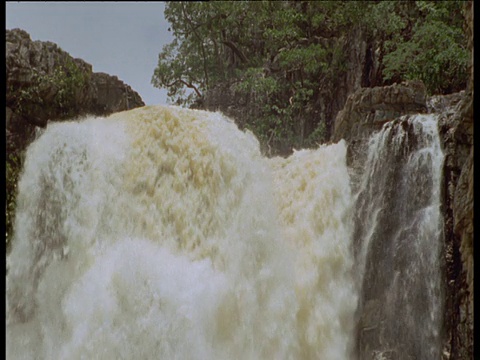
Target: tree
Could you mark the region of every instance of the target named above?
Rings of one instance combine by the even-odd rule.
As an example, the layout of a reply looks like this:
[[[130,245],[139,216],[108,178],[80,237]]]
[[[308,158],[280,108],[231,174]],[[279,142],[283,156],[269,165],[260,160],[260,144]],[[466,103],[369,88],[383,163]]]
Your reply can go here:
[[[249,111],[252,119],[245,125],[255,132],[260,139],[272,144],[289,142],[298,147],[314,143],[306,129],[305,112],[312,111],[312,104],[319,95],[319,87],[333,82],[340,71],[345,71],[345,60],[337,36],[349,30],[347,12],[352,13],[353,7],[344,2],[339,7],[338,2],[201,2],[194,3],[174,2],[167,4],[165,14],[175,38],[173,42],[165,46],[159,56],[159,62],[152,79],[154,86],[168,88],[171,102],[187,106],[203,98],[206,91],[224,83],[232,84],[235,91],[249,99]],[[319,125],[315,134],[320,136],[325,127]],[[317,124],[311,126],[314,130]]]
[[[467,40],[463,28],[463,1],[417,1],[408,3],[409,12],[405,11],[407,7],[405,3],[390,4],[396,14],[393,21],[389,20],[391,37],[385,41],[385,54],[383,58],[383,76],[386,81],[393,80],[399,81],[417,79],[422,80],[430,94],[445,94],[462,90],[466,88],[468,60]]]
[[[267,148],[286,148],[311,146],[327,140],[332,119],[319,118],[315,115],[318,108],[331,106],[327,102],[334,102],[332,92],[352,66],[347,55],[350,46],[348,42],[358,30],[365,35],[365,40],[379,51],[379,85],[416,78],[423,80],[431,93],[443,93],[460,90],[465,85],[467,57],[466,40],[462,32],[461,2],[379,1],[353,2],[348,1],[248,2],[171,2],[166,4],[165,17],[170,23],[175,40],[162,49],[152,80],[154,86],[167,88],[170,100],[177,104],[187,106],[203,99],[206,93],[220,86],[226,86],[247,101],[245,126],[251,129]]]

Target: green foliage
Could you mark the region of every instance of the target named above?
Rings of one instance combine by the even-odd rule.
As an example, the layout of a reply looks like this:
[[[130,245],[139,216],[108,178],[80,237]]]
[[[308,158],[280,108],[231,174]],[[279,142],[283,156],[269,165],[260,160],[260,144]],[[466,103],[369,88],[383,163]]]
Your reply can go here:
[[[162,49],[152,79],[153,86],[167,88],[170,101],[187,107],[197,100],[202,100],[206,92],[220,85],[231,86],[248,103],[245,115],[248,119],[245,126],[253,131],[266,147],[281,147],[286,144],[290,147],[314,146],[319,142],[328,141],[329,127],[327,119],[315,119],[316,108],[349,70],[348,39],[357,32],[365,34],[367,42],[378,48],[380,65],[386,83],[411,79],[422,79],[431,93],[459,90],[465,85],[467,64],[466,41],[462,31],[462,2],[405,1],[378,1],[356,2],[345,1],[293,2],[170,2],[166,4],[165,17],[170,22],[174,40]]]
[[[301,148],[306,136],[299,135],[304,124],[305,109],[318,95],[319,80],[332,81],[346,68],[340,45],[322,36],[345,24],[347,19],[338,17],[338,6],[333,3],[296,2],[173,2],[166,5],[165,15],[170,24],[175,40],[162,48],[152,80],[154,86],[167,88],[170,101],[180,105],[190,106],[196,99],[202,99],[206,91],[222,83],[232,84],[238,95],[248,99],[249,119],[246,125],[268,146],[289,143]]]
[[[235,88],[239,93],[249,94],[253,93],[259,96],[261,101],[266,101],[269,99],[270,95],[276,93],[278,90],[279,85],[274,77],[265,77],[263,68],[248,68],[242,73],[242,77],[240,82],[238,82]]]
[[[9,96],[13,97],[13,107],[18,114],[28,117],[38,109],[48,107],[51,111],[51,113],[56,115],[60,118],[68,118],[77,112],[79,104],[77,102],[77,95],[81,92],[88,82],[88,75],[83,72],[72,60],[68,59],[63,65],[57,67],[50,73],[41,73],[32,69],[31,79],[28,85],[17,90],[11,86],[9,90]]]
[[[54,98],[54,106],[60,108],[63,116],[70,116],[75,113],[78,106],[77,101],[77,96],[81,90],[85,87],[88,81],[87,75],[83,73],[75,63],[69,60],[63,66],[56,68],[52,76],[48,80],[58,89]]]
[[[307,138],[304,144],[308,147],[314,147],[327,141],[327,137],[326,126],[324,122],[320,122],[315,129]]]
[[[279,65],[283,68],[291,71],[296,70],[302,70],[305,75],[316,74],[327,67],[325,61],[327,50],[319,44],[313,44],[308,47],[294,48],[289,51],[282,51],[279,55]]]
[[[9,248],[13,234],[13,229],[15,217],[16,206],[17,190],[17,186],[20,174],[22,161],[21,156],[11,153],[7,155],[6,162],[6,243],[7,249]]]
[[[168,96],[174,102],[180,105],[187,105],[192,103],[195,98],[201,98],[210,83],[224,79],[225,66],[221,58],[221,34],[225,16],[223,12],[224,4],[219,3],[215,6],[206,2],[194,2],[190,3],[180,2],[171,2],[166,5],[165,14],[166,19],[171,23],[171,29],[175,38],[173,42],[164,46],[158,58],[158,65],[152,78],[152,84],[157,87],[163,87],[168,88]],[[232,9],[236,9],[237,5],[232,5]]]
[[[397,14],[391,25],[391,31],[403,30],[385,42],[386,53],[383,59],[384,68],[383,73],[385,80],[404,80],[419,79],[423,81],[429,94],[445,94],[464,89],[467,81],[468,54],[466,38],[463,29],[462,12],[464,4],[460,1],[417,1],[410,4],[411,11],[410,23],[404,20]]]

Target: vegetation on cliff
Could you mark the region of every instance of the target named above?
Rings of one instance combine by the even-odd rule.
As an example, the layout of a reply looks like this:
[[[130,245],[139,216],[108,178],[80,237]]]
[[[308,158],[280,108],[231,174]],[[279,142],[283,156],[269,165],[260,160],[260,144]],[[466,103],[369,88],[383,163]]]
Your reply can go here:
[[[29,83],[18,86],[14,81],[9,81],[7,90],[8,97],[7,105],[15,110],[18,115],[25,117],[33,117],[39,108],[44,108],[43,110],[61,119],[65,119],[74,116],[80,112],[81,105],[77,100],[79,97],[78,93],[83,91],[89,80],[89,74],[81,70],[73,60],[67,58],[64,63],[59,65],[51,72],[43,72],[32,69]]]
[[[423,81],[430,95],[437,94],[447,94],[465,89],[467,83],[469,54],[466,34],[464,30],[464,19],[465,1],[417,1],[415,2],[382,2],[376,7],[382,7],[384,14],[375,24],[383,24],[383,29],[389,38],[383,42],[384,50],[383,65],[384,63],[383,76],[386,81],[394,79],[397,81],[418,79]],[[377,30],[377,26],[372,26],[373,31]],[[394,16],[384,16],[389,13]]]
[[[5,225],[6,229],[6,245],[8,250],[10,245],[13,231],[13,227],[15,216],[16,205],[17,191],[17,186],[20,174],[22,161],[19,155],[12,153],[8,153],[6,161],[6,221]]]
[[[385,85],[412,79],[422,79],[430,94],[447,93],[461,90],[466,87],[468,58],[467,41],[463,29],[463,1],[440,2],[430,1],[405,2],[401,1],[376,2],[323,1],[314,2],[173,2],[166,4],[165,17],[170,22],[174,40],[162,49],[152,80],[154,86],[168,89],[170,100],[178,104],[199,106],[214,88],[226,84],[235,90],[236,96],[245,98],[246,117],[245,126],[253,131],[264,144],[275,146],[287,143],[293,148],[307,147],[330,139],[332,120],[318,115],[321,110],[332,118],[336,111],[326,111],[335,100],[336,89],[345,85],[340,80],[356,66],[348,55],[354,41],[367,43],[361,61],[364,68],[362,86]]]

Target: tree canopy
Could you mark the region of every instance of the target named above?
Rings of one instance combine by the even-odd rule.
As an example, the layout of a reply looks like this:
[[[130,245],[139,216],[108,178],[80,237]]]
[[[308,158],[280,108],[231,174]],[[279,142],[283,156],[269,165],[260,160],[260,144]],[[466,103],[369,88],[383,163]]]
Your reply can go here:
[[[346,55],[349,34],[360,32],[376,53],[379,74],[376,84],[383,85],[410,79],[421,79],[430,94],[442,94],[461,90],[466,87],[468,59],[467,41],[463,29],[464,1],[376,1],[354,2],[347,1],[251,2],[210,2],[170,2],[166,4],[165,15],[175,39],[161,50],[152,79],[153,86],[168,89],[169,100],[173,103],[186,106],[202,101],[208,91],[221,84],[230,84],[240,94],[249,97],[249,107],[254,115],[246,125],[253,130],[260,139],[266,141],[287,139],[295,145],[304,146],[328,140],[325,121],[318,121],[305,132],[300,123],[303,116],[320,102],[326,92],[338,85],[338,78],[350,70],[351,65]]]

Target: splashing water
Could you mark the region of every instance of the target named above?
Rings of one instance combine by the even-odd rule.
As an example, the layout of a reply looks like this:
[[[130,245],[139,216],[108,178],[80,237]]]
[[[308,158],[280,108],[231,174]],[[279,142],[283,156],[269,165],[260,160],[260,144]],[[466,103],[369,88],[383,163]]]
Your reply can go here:
[[[442,287],[442,219],[440,209],[440,196],[443,155],[438,134],[436,115],[417,115],[402,117],[385,125],[381,131],[371,137],[364,172],[361,177],[360,188],[356,196],[355,227],[354,234],[356,255],[357,283],[363,283],[359,300],[361,311],[358,328],[359,359],[441,359],[441,338],[443,302]]]
[[[351,357],[355,310],[357,301],[352,274],[350,207],[352,203],[343,142],[314,150],[297,152],[288,159],[267,159],[261,156],[257,140],[250,132],[240,132],[233,122],[219,114],[171,107],[145,107],[101,118],[53,124],[29,147],[19,189],[14,241],[7,262],[7,359],[346,359]]]

